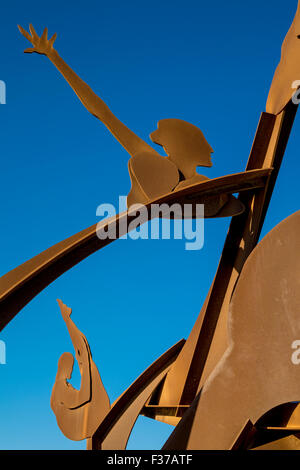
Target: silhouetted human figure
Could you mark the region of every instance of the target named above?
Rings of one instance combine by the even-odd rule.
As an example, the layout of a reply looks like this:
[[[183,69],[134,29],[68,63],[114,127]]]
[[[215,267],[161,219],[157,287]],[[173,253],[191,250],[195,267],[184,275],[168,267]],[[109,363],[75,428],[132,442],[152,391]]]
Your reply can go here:
[[[74,359],[72,353],[63,353],[59,360],[56,378],[51,397],[51,407],[56,417],[58,425],[65,436],[73,440],[83,440],[91,437],[99,425],[110,409],[110,404],[109,399],[102,382],[97,368],[92,359],[91,352],[86,337],[83,335],[70,318],[72,310],[59,300],[58,301],[62,316],[67,326],[76,354],[76,359],[78,363],[81,376],[81,384],[79,390],[75,389],[69,382],[71,378],[74,363]]]
[[[149,136],[153,142],[162,146],[168,156],[163,157],[144,141],[122,123],[110,110],[100,97],[96,95],[86,83],[81,80],[59,55],[53,46],[56,38],[56,33],[48,40],[46,27],[41,37],[37,35],[32,25],[29,26],[31,35],[19,25],[20,32],[32,43],[33,47],[27,49],[23,52],[31,53],[35,52],[47,56],[68,82],[88,111],[102,121],[105,125],[131,156],[128,166],[132,184],[132,188],[128,196],[128,206],[134,203],[143,203],[179,188],[202,181],[210,179],[198,174],[196,170],[197,166],[212,167],[211,154],[213,150],[206,140],[200,129],[190,123],[177,119],[165,119],[158,122],[158,129]]]

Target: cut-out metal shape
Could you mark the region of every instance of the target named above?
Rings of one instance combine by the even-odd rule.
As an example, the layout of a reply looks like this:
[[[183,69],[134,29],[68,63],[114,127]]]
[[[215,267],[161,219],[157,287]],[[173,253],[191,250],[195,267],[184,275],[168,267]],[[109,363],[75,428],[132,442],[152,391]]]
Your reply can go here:
[[[99,426],[92,439],[90,448],[95,449],[104,449],[108,450],[117,449],[121,450],[126,448],[127,442],[133,427],[138,416],[151,395],[164,379],[165,376],[177,357],[185,342],[181,340],[169,349],[145,370],[133,383],[113,404],[109,413]]]
[[[211,155],[213,150],[206,140],[201,130],[194,125],[179,119],[164,119],[158,122],[158,128],[149,136],[153,142],[163,147],[168,156],[162,156],[121,122],[111,111],[101,98],[96,95],[87,84],[80,79],[75,73],[63,60],[54,48],[55,34],[48,40],[46,27],[41,37],[38,36],[33,26],[29,25],[30,34],[19,25],[20,33],[34,46],[25,50],[26,53],[36,53],[46,55],[64,77],[88,111],[100,120],[110,131],[131,156],[128,165],[132,186],[127,198],[128,206],[138,203],[144,204],[172,191],[178,186],[178,190],[183,187],[182,181],[187,185],[196,184],[209,178],[199,175],[196,170],[198,166],[212,167]],[[227,215],[235,215],[237,211],[237,203],[232,200],[228,205],[228,197],[214,199],[213,204],[216,214],[227,203],[226,211]]]
[[[0,330],[31,300],[48,285],[65,272],[90,255],[115,240],[108,238],[100,240],[97,235],[98,223],[62,241],[22,264],[0,278]],[[175,203],[183,204],[187,203],[200,204],[204,202],[203,198],[213,197],[226,194],[251,191],[264,187],[272,172],[271,168],[260,170],[255,170],[219,178],[188,187],[176,192],[171,193],[147,204],[149,221],[151,217],[151,204],[167,204],[171,205]],[[126,234],[130,226],[130,222],[136,218],[136,214],[132,215],[129,211],[115,217],[109,221],[105,220],[101,223],[101,228],[111,224],[116,224],[116,239]],[[237,214],[243,213],[244,209],[243,203],[235,199]],[[226,206],[214,216],[218,217],[227,216]]]
[[[267,411],[283,403],[300,401],[299,370],[291,360],[293,342],[300,337],[299,313],[300,309],[300,291],[299,287],[300,273],[300,210],[274,228],[259,244],[247,259],[239,279],[230,304],[228,326],[229,346],[222,358],[206,381],[200,393],[193,423],[188,434],[187,449],[230,449],[247,421],[255,422]],[[171,437],[167,445],[169,449],[177,446]]]
[[[76,359],[78,363],[81,376],[80,390],[75,389],[69,381],[72,375],[74,360],[72,353],[63,353],[59,360],[56,378],[51,397],[51,407],[56,417],[59,428],[67,438],[77,441],[87,439],[87,447],[97,449],[125,449],[131,432],[137,418],[149,397],[163,379],[178,355],[184,343],[184,339],[180,341],[167,351],[148,368],[111,406],[96,365],[95,366],[87,339],[70,318],[73,311],[60,300],[58,300],[61,313],[69,332],[75,351]]]
[[[300,262],[297,256],[300,246],[300,211],[278,226],[256,247],[297,109],[291,101],[294,92],[292,80],[299,66],[295,66],[299,52],[300,2],[295,18],[283,44],[281,61],[275,73],[267,103],[267,113],[262,114],[245,172],[211,180],[195,171],[198,166],[210,167],[212,149],[199,128],[179,119],[167,119],[159,121],[157,130],[151,134],[151,141],[164,147],[167,157],[163,157],[116,118],[106,105],[72,70],[61,58],[53,47],[56,34],[48,41],[46,29],[40,38],[30,24],[30,34],[20,27],[20,32],[34,45],[24,52],[45,54],[63,75],[88,111],[101,120],[131,156],[128,165],[132,185],[127,204],[144,203],[149,213],[152,204],[205,204],[205,218],[236,216],[232,219],[217,273],[201,312],[188,340],[177,343],[149,367],[119,398],[111,407],[86,339],[70,319],[71,310],[60,301],[60,308],[73,342],[82,377],[80,390],[74,389],[69,382],[74,360],[71,354],[65,353],[61,356],[50,402],[60,428],[67,437],[74,440],[87,439],[90,449],[124,449],[135,421],[140,414],[177,426],[163,449],[237,449],[249,442],[265,419],[263,432],[283,431],[289,435],[271,442],[264,441],[258,436],[251,448],[298,448],[299,407],[295,404],[285,425],[272,426],[276,406],[283,410],[283,403],[299,400],[296,368],[290,359],[290,344],[300,332],[296,317],[300,302],[299,285]],[[0,328],[4,327],[32,298],[59,276],[91,254],[110,243],[113,239],[98,240],[99,223],[57,244],[0,278]],[[137,215],[129,211],[102,222],[100,228],[109,228],[114,223],[117,227],[117,239],[130,230],[129,224]],[[276,338],[276,347],[272,348],[272,338]],[[226,333],[226,325],[230,325],[228,337]]]
[[[81,440],[91,438],[101,422],[110,409],[110,404],[108,396],[105,390],[97,368],[92,358],[90,348],[86,338],[79,330],[71,319],[72,310],[59,300],[58,301],[62,316],[68,329],[75,351],[76,359],[78,363],[81,376],[81,384],[79,390],[75,389],[69,381],[71,379],[74,361],[72,353],[63,353],[59,360],[56,378],[51,397],[51,407],[56,417],[58,425],[65,436],[73,440]]]

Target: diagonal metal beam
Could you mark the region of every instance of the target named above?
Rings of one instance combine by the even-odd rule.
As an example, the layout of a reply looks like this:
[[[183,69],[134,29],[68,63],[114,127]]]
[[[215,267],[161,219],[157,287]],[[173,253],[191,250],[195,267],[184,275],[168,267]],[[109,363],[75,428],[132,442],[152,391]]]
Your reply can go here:
[[[227,338],[223,327],[217,330],[219,320],[223,326],[227,321],[221,322],[222,318],[226,320],[229,302],[244,263],[258,241],[269,204],[297,110],[297,106],[290,102],[281,114],[277,116],[266,113],[262,113],[246,169],[248,171],[272,166],[274,169],[269,179],[265,181],[265,187],[240,194],[238,199],[243,203],[246,209],[244,213],[232,219],[215,278],[203,308],[189,338],[165,380],[158,405],[167,405],[171,399],[172,404],[189,405],[193,402],[202,385],[225,351]]]
[[[97,224],[60,242],[24,263],[0,278],[0,331],[11,321],[14,316],[40,292],[61,275],[92,254],[114,241],[113,239],[100,240],[97,235]],[[171,205],[177,203],[182,204],[200,204],[210,198],[216,198],[223,194],[229,194],[264,187],[266,181],[272,172],[271,167],[260,171],[255,170],[222,177],[185,188],[179,191],[170,193],[156,200],[149,202],[146,206],[148,213],[148,221],[152,216],[151,205],[156,204],[160,205],[165,204]],[[128,211],[108,220],[103,221],[103,227],[112,224],[116,224],[116,239],[130,231],[130,224],[138,215]],[[237,206],[243,208],[242,204],[237,203]],[[222,216],[218,212],[215,217]]]

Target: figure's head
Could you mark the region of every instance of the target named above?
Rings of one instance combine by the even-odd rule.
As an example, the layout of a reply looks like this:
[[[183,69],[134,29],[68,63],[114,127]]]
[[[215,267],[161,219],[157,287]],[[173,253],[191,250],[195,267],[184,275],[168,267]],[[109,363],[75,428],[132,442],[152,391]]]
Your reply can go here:
[[[168,155],[170,160],[173,161],[186,178],[194,176],[197,166],[212,167],[211,156],[213,150],[206,140],[201,130],[192,124],[179,119],[165,119],[158,122],[158,129],[151,134],[150,137],[153,142],[162,146]]]
[[[73,369],[74,361],[73,355],[71,353],[65,352],[67,353],[63,353],[59,359],[58,363],[58,367],[57,376],[60,379],[65,379],[70,380],[71,378]]]

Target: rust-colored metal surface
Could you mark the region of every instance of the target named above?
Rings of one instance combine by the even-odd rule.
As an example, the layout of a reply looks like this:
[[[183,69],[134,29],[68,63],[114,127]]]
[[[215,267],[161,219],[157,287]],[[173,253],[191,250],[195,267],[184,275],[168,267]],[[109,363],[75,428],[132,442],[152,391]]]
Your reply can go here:
[[[294,435],[290,435],[292,436],[285,437],[257,447],[256,447],[251,450],[264,451],[293,451],[300,450],[300,436]]]
[[[226,240],[218,269],[212,286],[195,325],[182,351],[174,365],[168,374],[161,392],[159,405],[176,402],[181,405],[195,403],[199,400],[202,387],[222,357],[228,346],[227,329],[229,304],[243,266],[258,240],[284,154],[297,109],[296,105],[290,101],[291,93],[281,110],[273,114],[270,112],[262,114],[247,166],[247,170],[269,166],[273,166],[273,172],[264,189],[241,194],[240,198],[246,208],[245,212],[240,216],[232,220]],[[184,448],[187,444],[191,427],[193,423],[195,405],[186,413],[169,440],[166,446],[175,446],[175,448]],[[276,92],[280,98],[280,91],[278,87],[278,69],[270,93],[268,103],[275,98]],[[293,61],[293,57],[288,57],[290,65]],[[285,90],[290,85],[286,81]],[[287,49],[286,56],[291,53]],[[266,111],[270,111],[269,104]],[[298,9],[295,22],[299,13]]]
[[[228,306],[235,286],[244,263],[256,244],[258,239],[289,136],[297,108],[291,102],[284,112],[277,117],[266,113],[262,114],[247,166],[248,171],[269,166],[274,166],[272,175],[263,188],[240,194],[239,198],[246,208],[243,214],[233,219],[228,232],[221,258],[215,278],[205,303],[186,343],[176,362],[166,378],[164,388],[161,394],[159,404],[164,405],[177,403],[181,405],[191,404],[208,376],[220,359],[228,346],[226,331],[227,325]]]
[[[137,217],[134,212],[127,211],[113,219],[105,220],[99,225],[97,224],[51,247],[8,273],[0,278],[0,330],[30,301],[47,286],[65,272],[90,255],[115,240],[108,238],[100,240],[97,235],[97,231],[111,224],[116,224],[116,239],[128,232],[131,222]],[[167,204],[171,206],[175,203],[183,204],[188,203],[192,204],[203,203],[203,198],[214,197],[224,194],[230,194],[240,191],[247,191],[251,189],[264,187],[266,181],[272,172],[271,168],[260,171],[251,171],[219,178],[188,187],[176,192],[170,193],[146,205],[150,221],[152,213],[151,204]],[[244,210],[243,204],[238,203],[238,213]],[[219,214],[220,217],[226,210],[226,205]]]
[[[217,272],[199,316],[187,340],[178,342],[149,367],[111,406],[86,339],[70,318],[71,310],[59,300],[61,312],[72,339],[81,375],[80,390],[74,389],[70,383],[74,358],[69,352],[61,356],[51,398],[51,405],[63,434],[74,440],[87,439],[87,449],[125,449],[136,419],[141,414],[176,426],[163,449],[299,449],[300,395],[297,369],[291,358],[293,342],[299,338],[300,280],[300,211],[283,221],[257,245],[297,110],[293,94],[299,86],[292,81],[297,78],[300,49],[300,2],[295,18],[282,46],[281,60],[275,73],[267,101],[266,110],[261,116],[245,172],[213,179],[197,173],[197,166],[211,167],[213,150],[198,127],[178,119],[165,119],[158,122],[158,128],[150,136],[153,142],[162,146],[168,157],[161,155],[122,123],[88,85],[79,78],[54,49],[55,35],[49,40],[46,28],[40,38],[31,24],[29,33],[19,26],[19,30],[32,45],[26,52],[46,55],[70,85],[87,110],[99,119],[132,157],[127,162],[132,186],[127,199],[128,210],[78,233],[46,250],[0,278],[0,331],[22,308],[55,279],[90,255],[134,229],[137,213],[132,204],[145,204],[145,212],[138,214],[139,225],[156,217],[181,218],[183,213],[171,213],[174,204],[181,209],[187,204],[193,204],[192,218],[199,217],[195,205],[204,203],[204,218],[232,217]],[[152,212],[153,205],[170,207],[169,213]],[[102,232],[114,232],[114,237],[98,237]]]
[[[300,395],[298,369],[292,361],[293,343],[300,335],[299,313],[300,309],[300,291],[299,287],[300,271],[300,229],[300,210],[282,222],[265,237],[251,254],[245,264],[233,295],[229,310],[228,329],[229,347],[203,386],[187,442],[187,449],[230,449],[248,420],[254,423],[268,410],[287,402],[299,401]],[[166,448],[173,449],[171,436]]]
[[[170,367],[178,355],[183,346],[185,341],[181,340],[171,348],[158,359],[145,371],[138,378],[116,401],[112,406],[111,410],[99,426],[92,439],[92,443],[91,448],[96,449],[109,449],[114,448],[121,449],[125,448],[128,439],[133,426],[141,410],[147,401],[150,395],[164,377]]]
[[[280,62],[275,72],[268,98],[266,107],[266,111],[273,114],[279,114],[284,108],[300,86],[300,65],[299,61],[300,51],[300,40],[299,36],[300,26],[300,3],[299,1],[295,17],[282,45],[281,58]],[[296,97],[299,101],[299,94],[297,93]]]
[[[297,450],[300,429],[299,420],[299,406],[297,402],[285,403],[270,410],[266,413],[254,424],[249,420],[244,427],[230,450]]]
[[[168,156],[162,156],[121,122],[111,111],[101,98],[96,95],[87,84],[80,79],[71,68],[67,65],[54,48],[54,43],[56,39],[56,33],[49,41],[47,27],[40,38],[32,25],[29,26],[30,34],[19,25],[20,33],[34,46],[27,49],[23,52],[41,54],[47,56],[70,85],[87,110],[101,121],[128,152],[131,156],[128,166],[132,185],[128,198],[128,206],[137,203],[145,203],[173,190],[183,180],[190,184],[209,179],[198,174],[196,170],[198,166],[212,167],[211,154],[213,150],[206,140],[201,130],[192,124],[178,119],[166,119],[159,121],[157,130],[151,133],[150,137],[153,142],[162,146]]]
[[[97,368],[92,358],[91,352],[86,338],[78,329],[71,319],[72,310],[68,307],[58,300],[62,316],[68,329],[74,348],[81,376],[81,381],[80,390],[75,389],[69,381],[72,375],[74,359],[71,353],[63,353],[59,360],[57,374],[51,397],[51,407],[56,417],[58,425],[65,436],[73,440],[82,440],[92,437],[99,424],[110,410],[110,404],[108,396],[105,390]]]
[[[56,417],[58,425],[65,436],[72,440],[88,439],[88,449],[125,449],[132,429],[136,420],[148,398],[165,376],[178,354],[184,343],[183,339],[166,352],[154,363],[110,406],[109,399],[102,382],[97,368],[92,358],[91,352],[86,338],[78,329],[71,319],[71,309],[58,300],[62,316],[68,329],[74,348],[81,375],[81,384],[79,390],[75,389],[69,381],[72,375],[74,359],[71,353],[63,353],[59,360],[57,374],[51,397],[51,407]]]

